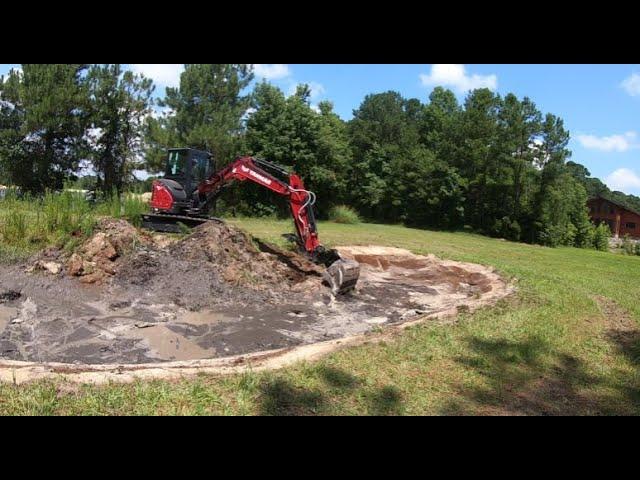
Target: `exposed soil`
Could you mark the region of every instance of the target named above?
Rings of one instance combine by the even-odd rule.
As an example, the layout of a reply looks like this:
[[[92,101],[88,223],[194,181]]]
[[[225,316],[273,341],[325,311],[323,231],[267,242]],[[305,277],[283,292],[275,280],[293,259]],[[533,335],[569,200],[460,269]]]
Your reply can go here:
[[[180,239],[140,232],[124,221],[103,220],[95,234],[70,255],[54,250],[44,251],[26,265],[0,266],[0,360],[86,365],[145,364],[219,358],[287,348],[360,335],[387,325],[398,325],[425,316],[458,309],[473,309],[507,295],[512,290],[493,270],[477,265],[443,261],[433,256],[417,256],[405,250],[376,247],[341,247],[340,253],[361,263],[361,276],[356,290],[347,296],[333,297],[321,278],[322,269],[301,256],[263,243],[224,223],[211,223],[198,228],[190,236]]]

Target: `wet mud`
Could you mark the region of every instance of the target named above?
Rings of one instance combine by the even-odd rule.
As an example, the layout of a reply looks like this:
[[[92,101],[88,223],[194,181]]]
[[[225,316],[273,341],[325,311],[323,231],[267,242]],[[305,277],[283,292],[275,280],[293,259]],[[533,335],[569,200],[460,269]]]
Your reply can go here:
[[[470,309],[506,295],[511,291],[504,281],[491,269],[477,265],[443,261],[433,256],[417,256],[405,250],[376,247],[340,247],[339,252],[361,263],[361,276],[356,290],[345,296],[334,297],[322,283],[318,268],[297,255],[273,250],[266,252],[244,233],[223,225],[201,230],[181,241],[157,241],[151,237],[134,242],[134,246],[108,248],[109,263],[97,282],[82,282],[82,275],[70,274],[68,261],[60,274],[30,269],[23,265],[0,266],[0,359],[78,365],[145,364],[226,357],[304,345],[361,334],[453,308]],[[64,265],[64,259],[54,253],[48,256]],[[85,248],[82,261],[100,263],[87,257]]]

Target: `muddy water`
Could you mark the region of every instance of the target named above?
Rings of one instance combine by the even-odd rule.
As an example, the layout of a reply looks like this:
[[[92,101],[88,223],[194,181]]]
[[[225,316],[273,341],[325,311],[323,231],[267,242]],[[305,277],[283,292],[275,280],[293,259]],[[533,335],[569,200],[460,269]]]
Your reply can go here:
[[[201,347],[195,342],[163,325],[153,325],[147,327],[135,330],[130,333],[132,337],[142,340],[141,345],[148,348],[148,356],[156,358],[160,360],[180,360],[201,359],[214,357],[216,353],[214,349],[206,349]]]
[[[0,305],[0,332],[2,332],[9,323],[12,320],[17,317],[18,309],[14,307],[7,307],[3,305]]]
[[[403,250],[346,246],[341,253],[360,262],[362,270],[358,288],[351,295],[333,298],[326,289],[316,288],[292,296],[292,301],[276,304],[264,301],[262,296],[238,296],[235,300],[211,301],[212,306],[191,311],[181,305],[180,298],[166,298],[151,291],[126,289],[117,285],[101,288],[84,285],[71,278],[57,277],[43,273],[29,274],[16,267],[0,267],[0,358],[31,361],[99,364],[108,363],[142,363],[211,358],[289,347],[364,333],[387,325],[406,321],[426,313],[432,313],[463,305],[472,306],[488,296],[506,293],[505,285],[499,277],[483,267],[441,261],[433,257],[420,257]],[[212,299],[216,300],[216,291],[211,290]]]

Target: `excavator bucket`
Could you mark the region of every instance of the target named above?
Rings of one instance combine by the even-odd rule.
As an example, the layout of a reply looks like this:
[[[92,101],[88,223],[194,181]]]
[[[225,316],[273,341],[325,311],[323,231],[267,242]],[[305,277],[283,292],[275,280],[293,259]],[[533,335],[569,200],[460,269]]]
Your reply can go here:
[[[334,295],[347,293],[355,288],[360,274],[360,267],[358,262],[351,260],[339,259],[332,263],[323,273],[323,278],[330,287]]]

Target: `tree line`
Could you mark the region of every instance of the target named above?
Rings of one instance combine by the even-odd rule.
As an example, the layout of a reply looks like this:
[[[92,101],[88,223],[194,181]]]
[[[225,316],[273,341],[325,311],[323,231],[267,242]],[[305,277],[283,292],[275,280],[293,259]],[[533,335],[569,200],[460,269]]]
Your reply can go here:
[[[117,64],[99,65],[26,64],[0,81],[0,179],[36,193],[61,187],[66,180],[75,179],[84,166],[92,166],[98,189],[122,191],[135,180],[134,171],[143,169],[156,174],[162,172],[166,147],[187,146],[213,152],[219,168],[239,155],[255,155],[296,170],[318,197],[318,214],[322,218],[333,205],[347,204],[368,220],[444,229],[469,228],[479,233],[533,243],[587,247],[596,245],[600,232],[590,223],[585,203],[589,195],[606,194],[630,206],[640,205],[640,198],[611,191],[580,164],[570,161],[569,134],[560,117],[540,111],[531,99],[510,94],[502,96],[487,89],[471,90],[461,104],[450,90],[436,87],[424,102],[392,91],[367,95],[348,122],[339,117],[328,100],[312,106],[310,87],[301,84],[291,96],[266,81],[255,83],[251,64],[186,64],[178,87],[168,89],[159,100],[153,101],[154,82]],[[229,189],[220,205],[241,214],[262,215],[284,213],[287,207],[258,186],[244,185]]]

